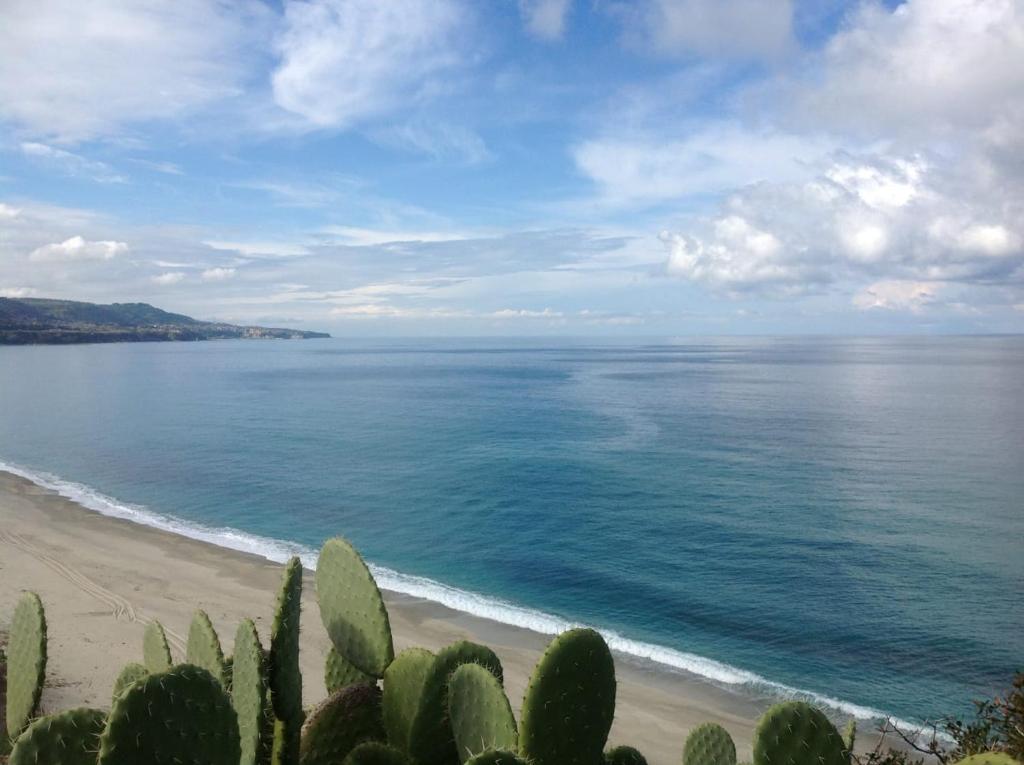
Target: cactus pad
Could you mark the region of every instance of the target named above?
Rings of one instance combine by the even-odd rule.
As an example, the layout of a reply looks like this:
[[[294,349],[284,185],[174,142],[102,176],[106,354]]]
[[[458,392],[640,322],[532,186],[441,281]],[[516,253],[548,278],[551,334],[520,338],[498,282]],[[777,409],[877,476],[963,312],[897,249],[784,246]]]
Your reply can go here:
[[[636,749],[630,746],[618,746],[606,752],[604,758],[606,765],[647,765],[646,758]]]
[[[235,636],[232,672],[232,705],[236,713],[239,729],[241,753],[240,765],[255,765],[264,761],[270,736],[267,711],[267,687],[264,663],[264,653],[254,623],[248,618],[240,623]]]
[[[354,666],[332,646],[329,651],[325,661],[325,683],[328,693],[332,694],[349,685],[374,681],[373,677],[362,672]]]
[[[190,665],[180,665],[169,670],[153,674],[131,686],[115,701],[100,741],[98,765],[137,765],[141,763],[168,765],[172,763],[214,765],[239,765],[240,747],[236,716],[224,688],[216,678],[205,669]]]
[[[856,740],[857,724],[856,719],[851,718],[848,722],[845,728],[843,737],[844,745],[848,754],[852,754],[854,750]]]
[[[298,557],[294,557],[286,564],[278,597],[272,627],[268,676],[274,713],[279,719],[292,721],[301,727],[302,717],[302,685],[299,664],[299,643],[303,568]]]
[[[409,736],[419,703],[424,683],[433,663],[434,654],[424,648],[409,648],[399,654],[390,664],[385,672],[383,685],[382,716],[389,744],[406,752],[409,748]]]
[[[496,750],[490,750],[477,755],[466,762],[466,765],[528,765],[528,762],[515,753],[510,751]]]
[[[603,759],[603,751],[614,715],[616,688],[614,661],[606,643],[599,633],[590,629],[574,629],[560,635],[552,641],[534,670],[524,697],[520,729],[520,747],[522,755],[536,765],[590,765]]]
[[[804,702],[790,701],[774,705],[763,715],[756,728],[753,749],[753,765],[848,765],[844,742],[836,729],[823,713]]]
[[[365,742],[354,748],[345,759],[343,765],[412,765],[410,758],[402,751],[392,746],[377,742]]]
[[[408,750],[420,765],[445,765],[458,759],[448,713],[448,681],[453,672],[463,664],[478,664],[494,675],[500,684],[502,680],[502,667],[499,659],[490,648],[467,641],[460,641],[441,649],[434,658],[424,679],[415,716],[410,729]]]
[[[147,676],[149,672],[146,667],[138,663],[133,662],[126,665],[121,671],[115,682],[112,696],[115,701],[125,690],[139,680]]]
[[[736,765],[737,761],[735,745],[730,735],[722,726],[715,723],[704,723],[693,729],[689,734],[685,742],[682,759],[683,765]]]
[[[394,658],[394,653],[389,618],[378,588],[368,568],[356,550],[343,538],[332,538],[323,545],[318,561],[316,575],[316,587],[322,621],[332,642],[339,653],[361,672],[379,678]]]
[[[6,730],[10,738],[17,738],[37,713],[45,676],[47,656],[47,628],[44,610],[38,595],[28,591],[19,600],[14,611],[9,632],[9,642],[7,647]]]
[[[308,717],[301,733],[300,760],[301,765],[334,765],[342,762],[353,748],[366,741],[383,741],[384,731],[381,719],[381,693],[375,684],[349,685],[323,701]]]
[[[191,623],[188,636],[186,655],[186,663],[206,669],[226,688],[225,663],[223,653],[219,639],[208,615],[202,610],[197,610]]]
[[[984,752],[968,756],[958,761],[955,765],[1020,765],[1015,759],[1005,752]]]
[[[95,765],[100,735],[105,727],[106,713],[101,710],[80,708],[38,719],[27,728],[16,741],[9,760],[10,765]]]
[[[517,734],[516,723],[507,697],[501,684],[493,674],[482,666],[475,664],[463,664],[452,673],[448,682],[448,707],[451,727],[460,761],[464,762],[479,753],[489,750],[507,750],[514,751],[517,747]]]
[[[155,620],[146,625],[143,638],[143,661],[149,672],[159,672],[167,670],[172,666],[172,657],[164,629],[159,621]]]

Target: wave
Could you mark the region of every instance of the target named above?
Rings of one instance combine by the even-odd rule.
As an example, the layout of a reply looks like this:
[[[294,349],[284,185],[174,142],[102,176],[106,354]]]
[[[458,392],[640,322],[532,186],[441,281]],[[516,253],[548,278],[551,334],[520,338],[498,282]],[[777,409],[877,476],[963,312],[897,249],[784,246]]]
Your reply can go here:
[[[256,555],[271,561],[283,563],[297,554],[307,569],[315,569],[318,551],[305,545],[247,533],[234,528],[211,526],[187,521],[157,512],[143,506],[118,501],[88,486],[44,472],[31,470],[0,460],[0,470],[20,476],[100,514],[123,519],[229,549]],[[719,685],[744,687],[784,699],[799,699],[863,720],[889,719],[907,731],[918,726],[876,709],[773,681],[755,673],[708,658],[659,645],[635,640],[608,629],[598,628],[612,649],[621,654],[690,674]],[[369,567],[382,589],[432,601],[463,613],[546,635],[554,635],[574,627],[589,626],[488,596],[452,587],[428,578],[406,574],[369,562]]]

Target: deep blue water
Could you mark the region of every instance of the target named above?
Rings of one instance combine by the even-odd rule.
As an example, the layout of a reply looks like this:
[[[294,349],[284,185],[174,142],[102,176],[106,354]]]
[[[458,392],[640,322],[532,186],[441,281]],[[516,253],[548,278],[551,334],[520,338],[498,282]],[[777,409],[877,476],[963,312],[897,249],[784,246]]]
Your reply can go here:
[[[730,682],[778,684],[909,718],[966,710],[970,698],[1006,688],[1024,653],[1024,337],[968,338],[758,339],[647,341],[490,340],[254,342],[0,348],[0,459],[95,506],[280,557],[278,539],[313,549],[329,535],[344,534],[380,567],[383,583],[508,621],[554,630],[558,618],[607,629],[618,647]]]

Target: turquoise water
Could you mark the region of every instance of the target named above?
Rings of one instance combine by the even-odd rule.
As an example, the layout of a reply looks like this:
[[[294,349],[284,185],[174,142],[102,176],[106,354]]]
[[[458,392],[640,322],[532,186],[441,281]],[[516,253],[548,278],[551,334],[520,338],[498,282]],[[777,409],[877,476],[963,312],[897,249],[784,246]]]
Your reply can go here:
[[[377,566],[384,584],[486,616],[550,632],[570,621],[596,625],[622,650],[759,693],[804,693],[848,711],[915,718],[965,710],[970,698],[1003,689],[1024,656],[1024,337],[979,337],[924,339],[752,339],[606,342],[522,340],[223,342],[0,349],[0,461],[101,510],[279,558],[294,550],[309,553],[331,534],[350,537]]]

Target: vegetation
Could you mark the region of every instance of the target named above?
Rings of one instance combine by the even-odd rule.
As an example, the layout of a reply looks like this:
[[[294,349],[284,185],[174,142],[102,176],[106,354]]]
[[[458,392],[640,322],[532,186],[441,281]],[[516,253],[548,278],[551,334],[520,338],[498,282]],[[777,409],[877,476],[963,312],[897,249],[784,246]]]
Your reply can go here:
[[[144,303],[100,305],[82,302],[58,300],[0,298],[0,344],[62,344],[108,342],[165,341],[186,341],[240,338],[271,338],[298,339],[330,336],[324,333],[199,321],[185,315],[170,313]]]
[[[315,575],[321,618],[333,644],[324,666],[330,696],[310,711],[302,709],[298,655],[302,569],[297,557],[287,565],[278,597],[268,651],[264,649],[252,620],[243,620],[236,631],[232,656],[226,657],[208,615],[198,611],[190,629],[186,663],[174,665],[162,626],[154,621],[145,628],[141,663],[130,663],[115,681],[111,709],[77,709],[39,717],[39,704],[46,664],[46,621],[41,602],[32,592],[22,596],[12,618],[6,662],[0,651],[0,702],[4,703],[7,734],[0,738],[0,757],[9,750],[9,765],[416,765],[647,765],[642,752],[628,745],[605,750],[615,710],[616,681],[613,657],[599,632],[576,628],[554,638],[529,680],[518,725],[504,689],[502,663],[488,647],[462,640],[435,653],[414,647],[395,655],[388,615],[376,583],[355,548],[340,538],[325,543]],[[822,712],[798,700],[771,706],[756,727],[752,765],[908,765],[928,759],[963,765],[1018,765],[1024,755],[1024,674],[1020,674],[1008,696],[977,703],[977,715],[970,721],[951,719],[932,726],[930,739],[884,724],[878,745],[868,753],[854,753],[856,729],[851,725],[842,736]],[[696,727],[682,746],[682,765],[736,765],[736,748],[724,728],[710,723]],[[891,734],[902,746],[890,749]]]

